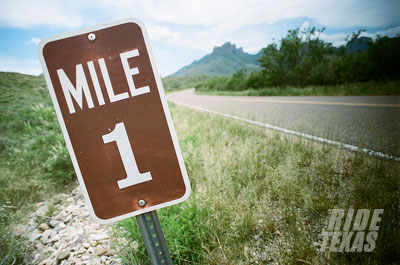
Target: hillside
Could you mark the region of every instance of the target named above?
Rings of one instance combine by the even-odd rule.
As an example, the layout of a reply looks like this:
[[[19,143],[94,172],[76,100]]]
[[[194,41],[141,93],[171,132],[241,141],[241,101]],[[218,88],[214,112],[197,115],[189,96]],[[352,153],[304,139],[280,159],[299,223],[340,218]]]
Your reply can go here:
[[[50,197],[60,191],[68,193],[76,184],[71,162],[67,152],[43,76],[34,76],[8,72],[0,72],[0,205],[0,264],[31,264],[27,260],[32,244],[16,233],[13,227],[21,225],[30,214],[36,203]],[[25,228],[19,231],[28,232]]]
[[[189,65],[184,67],[171,75],[176,77],[199,76],[209,76],[230,75],[242,68],[245,68],[251,71],[257,68],[259,64],[257,60],[261,53],[254,55],[244,52],[242,48],[235,48],[237,46],[228,42],[220,47],[215,47],[212,53],[205,56]]]

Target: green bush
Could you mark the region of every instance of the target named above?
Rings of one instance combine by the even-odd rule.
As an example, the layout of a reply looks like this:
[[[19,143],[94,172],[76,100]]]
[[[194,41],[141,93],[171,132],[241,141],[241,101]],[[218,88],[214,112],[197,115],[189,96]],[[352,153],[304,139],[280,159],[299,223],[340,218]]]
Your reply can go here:
[[[218,76],[220,77],[215,77],[203,83],[199,84],[198,84],[195,86],[196,90],[202,91],[209,90],[221,91],[228,90],[228,83],[230,79],[226,76]]]
[[[247,88],[246,83],[246,77],[247,79],[246,72],[248,70],[244,69],[240,69],[232,75],[232,76],[228,81],[226,84],[227,86],[225,90],[241,91],[246,89]]]

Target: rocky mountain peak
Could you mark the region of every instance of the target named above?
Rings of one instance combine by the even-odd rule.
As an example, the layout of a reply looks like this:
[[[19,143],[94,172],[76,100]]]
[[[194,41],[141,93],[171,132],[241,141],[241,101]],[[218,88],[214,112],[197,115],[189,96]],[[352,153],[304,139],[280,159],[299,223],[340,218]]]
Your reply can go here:
[[[235,44],[231,44],[230,42],[227,42],[222,45],[223,46],[218,47],[214,47],[213,52],[213,53],[218,54],[233,54],[244,53],[243,49],[242,47],[238,48],[237,49]]]

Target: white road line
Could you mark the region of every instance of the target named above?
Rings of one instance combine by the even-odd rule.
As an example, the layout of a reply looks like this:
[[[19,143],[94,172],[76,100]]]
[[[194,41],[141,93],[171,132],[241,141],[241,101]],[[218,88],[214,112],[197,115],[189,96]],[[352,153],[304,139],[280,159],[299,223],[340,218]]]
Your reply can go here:
[[[295,135],[304,138],[322,143],[326,143],[334,146],[352,151],[360,152],[365,153],[371,156],[394,160],[400,163],[400,157],[396,157],[391,155],[376,151],[364,148],[361,148],[356,146],[335,141],[295,131],[276,126],[256,121],[236,116],[204,108],[190,105],[170,100],[173,103],[187,107],[201,111],[211,113],[230,118],[248,123],[262,127],[285,133]]]

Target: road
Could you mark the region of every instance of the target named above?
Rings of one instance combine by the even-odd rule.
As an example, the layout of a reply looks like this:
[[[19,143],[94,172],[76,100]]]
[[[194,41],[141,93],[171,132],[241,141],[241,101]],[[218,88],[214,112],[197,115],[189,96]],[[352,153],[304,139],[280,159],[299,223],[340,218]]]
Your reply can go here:
[[[400,96],[311,96],[289,97],[257,97],[194,95],[194,89],[189,89],[168,94],[168,100],[175,103],[193,106],[237,116],[288,129],[360,147],[395,156],[400,158]]]

